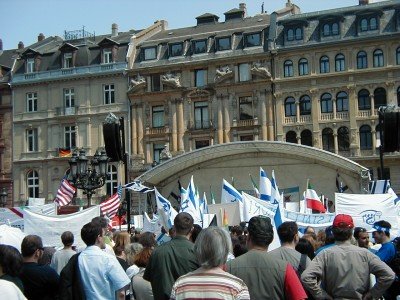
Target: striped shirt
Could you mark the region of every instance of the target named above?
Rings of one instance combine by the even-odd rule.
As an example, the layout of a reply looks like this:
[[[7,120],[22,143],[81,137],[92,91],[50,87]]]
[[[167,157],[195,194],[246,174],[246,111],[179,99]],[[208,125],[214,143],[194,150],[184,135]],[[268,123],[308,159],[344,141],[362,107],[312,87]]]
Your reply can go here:
[[[175,283],[172,289],[170,299],[174,300],[187,299],[195,300],[198,299],[210,299],[233,300],[231,299],[245,300],[250,299],[248,288],[242,280],[218,268],[207,270],[203,268],[200,268],[196,270],[180,277]]]

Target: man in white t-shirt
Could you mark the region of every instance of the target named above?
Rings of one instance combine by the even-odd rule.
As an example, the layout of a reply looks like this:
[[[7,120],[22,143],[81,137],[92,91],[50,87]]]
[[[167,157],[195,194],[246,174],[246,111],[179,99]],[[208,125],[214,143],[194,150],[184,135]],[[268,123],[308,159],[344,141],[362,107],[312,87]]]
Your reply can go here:
[[[50,266],[57,271],[58,274],[60,274],[62,270],[68,262],[71,257],[76,253],[72,248],[72,246],[74,242],[74,237],[73,233],[69,231],[64,231],[61,236],[61,240],[64,246],[64,248],[57,251],[53,254]]]

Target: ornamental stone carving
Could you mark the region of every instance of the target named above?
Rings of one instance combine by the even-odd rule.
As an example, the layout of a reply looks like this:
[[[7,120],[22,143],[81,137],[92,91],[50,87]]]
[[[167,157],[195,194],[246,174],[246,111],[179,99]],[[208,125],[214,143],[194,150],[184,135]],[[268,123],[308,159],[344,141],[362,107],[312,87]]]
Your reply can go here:
[[[131,78],[130,82],[129,91],[135,91],[141,88],[145,88],[146,86],[146,79],[139,74],[138,75],[132,78]]]
[[[228,67],[230,66],[221,66],[216,70],[216,74],[214,80],[215,83],[219,83],[227,79],[232,77],[233,75],[233,71]]]
[[[257,76],[265,78],[269,78],[271,77],[271,73],[269,71],[267,67],[258,62],[254,62],[256,63],[253,63],[251,69],[251,73]]]
[[[162,75],[161,80],[162,83],[173,88],[177,88],[181,87],[180,78],[180,77],[181,76],[170,73],[166,73],[165,75]]]

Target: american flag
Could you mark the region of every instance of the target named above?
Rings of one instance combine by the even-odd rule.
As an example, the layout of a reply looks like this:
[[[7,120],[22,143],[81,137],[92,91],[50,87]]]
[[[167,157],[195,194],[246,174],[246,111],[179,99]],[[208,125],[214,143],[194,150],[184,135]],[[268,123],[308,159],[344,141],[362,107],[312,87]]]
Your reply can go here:
[[[69,183],[67,179],[63,178],[62,180],[56,196],[55,201],[58,205],[59,206],[64,206],[70,203],[71,202],[76,191],[75,187]]]
[[[117,189],[117,192],[105,201],[100,204],[100,208],[103,215],[105,215],[109,218],[111,218],[115,216],[117,212],[120,205],[120,203],[122,192],[122,187],[120,184]]]

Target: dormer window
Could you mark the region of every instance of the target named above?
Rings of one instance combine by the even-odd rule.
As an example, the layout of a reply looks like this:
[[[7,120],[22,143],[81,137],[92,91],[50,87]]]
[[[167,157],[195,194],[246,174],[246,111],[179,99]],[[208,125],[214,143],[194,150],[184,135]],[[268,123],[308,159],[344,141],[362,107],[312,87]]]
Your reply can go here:
[[[156,47],[151,47],[143,49],[144,57],[145,62],[147,60],[152,60],[156,59],[157,52]]]
[[[108,64],[113,62],[112,56],[112,52],[111,49],[104,49],[103,52],[103,62],[104,64]]]
[[[376,17],[374,16],[370,17],[365,17],[361,18],[360,23],[360,31],[363,32],[375,30],[379,29],[378,28],[378,22]]]
[[[260,46],[261,44],[261,34],[259,31],[258,33],[246,34],[244,37],[244,47],[251,47]]]
[[[193,50],[194,54],[206,53],[207,47],[207,41],[205,40],[200,40],[198,41],[194,41],[193,44]]]
[[[64,53],[63,64],[63,68],[71,68],[73,67],[72,58],[72,53]]]
[[[324,37],[333,36],[339,35],[339,26],[337,22],[333,22],[335,23],[327,23],[323,25],[322,34]]]
[[[169,46],[170,56],[171,57],[182,56],[183,54],[183,43],[174,43],[176,44],[172,44]]]
[[[217,41],[217,51],[230,50],[231,50],[231,38],[229,37],[225,37],[221,38],[218,38]]]
[[[291,28],[287,30],[287,41],[302,40],[303,38],[303,31],[301,27],[296,27],[298,28]]]
[[[31,73],[35,72],[35,59],[33,58],[28,58],[26,61],[26,73]]]

